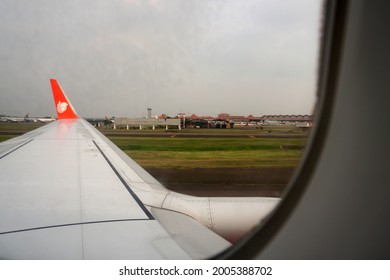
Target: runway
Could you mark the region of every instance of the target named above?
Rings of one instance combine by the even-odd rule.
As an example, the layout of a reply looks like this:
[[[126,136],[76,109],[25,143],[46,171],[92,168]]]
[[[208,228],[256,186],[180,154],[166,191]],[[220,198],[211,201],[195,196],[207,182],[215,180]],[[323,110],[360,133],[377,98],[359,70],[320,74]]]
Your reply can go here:
[[[162,169],[148,168],[148,172],[170,190],[190,195],[214,197],[214,196],[237,197],[259,196],[274,197],[281,197],[294,171],[294,168],[215,168],[209,169],[205,168],[187,169]]]

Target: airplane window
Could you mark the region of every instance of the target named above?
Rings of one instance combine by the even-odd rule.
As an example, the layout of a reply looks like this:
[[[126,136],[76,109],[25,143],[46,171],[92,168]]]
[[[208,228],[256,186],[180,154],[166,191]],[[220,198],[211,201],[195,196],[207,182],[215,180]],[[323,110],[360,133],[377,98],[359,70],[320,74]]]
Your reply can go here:
[[[56,77],[79,114],[84,117],[115,144],[168,189],[181,194],[207,199],[213,206],[215,222],[200,221],[232,243],[236,242],[245,232],[265,218],[282,197],[300,159],[313,123],[320,37],[322,1],[303,0],[291,1],[158,1],[119,0],[106,2],[86,1],[52,1],[41,5],[27,0],[22,4],[7,0],[0,3],[2,42],[0,46],[1,67],[0,104],[2,141],[51,122],[55,114],[50,95],[49,78]],[[244,229],[230,230],[229,219],[242,222]],[[190,207],[194,217],[201,214]]]

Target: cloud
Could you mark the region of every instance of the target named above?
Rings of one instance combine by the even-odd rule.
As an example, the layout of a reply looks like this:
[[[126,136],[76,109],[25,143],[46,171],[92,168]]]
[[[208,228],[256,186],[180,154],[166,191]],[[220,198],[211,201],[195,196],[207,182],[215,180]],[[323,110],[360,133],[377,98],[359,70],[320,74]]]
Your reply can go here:
[[[238,114],[285,113],[310,113],[314,102],[320,9],[321,1],[174,1],[151,0],[83,1],[17,1],[5,0],[0,2],[0,60],[0,113],[14,114],[49,115],[54,113],[50,94],[49,77],[57,78],[79,112],[85,116],[115,115],[120,116],[141,116],[149,106],[156,113],[174,114],[181,110],[201,114],[217,114],[222,111]]]

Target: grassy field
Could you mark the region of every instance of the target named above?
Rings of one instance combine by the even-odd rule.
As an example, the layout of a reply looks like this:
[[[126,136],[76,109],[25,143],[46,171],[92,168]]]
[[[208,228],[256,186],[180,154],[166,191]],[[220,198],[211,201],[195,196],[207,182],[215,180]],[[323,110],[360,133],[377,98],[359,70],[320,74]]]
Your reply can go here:
[[[35,129],[40,127],[45,124],[39,123],[11,123],[3,122],[5,123],[0,123],[0,142],[10,139],[17,136],[21,134]],[[1,132],[3,133],[5,134],[1,134]]]
[[[0,135],[0,142],[10,139],[16,136],[17,135]]]
[[[178,131],[150,130],[103,130],[116,145],[137,162],[166,187],[171,190],[190,195],[211,197],[216,196],[258,196],[279,197],[283,196],[284,190],[293,173],[301,157],[306,140],[307,134],[295,131],[290,128],[278,127],[271,131],[256,129],[186,129]],[[0,124],[0,141],[4,141],[40,126],[35,124]]]
[[[169,168],[182,169],[205,168],[264,168],[295,167],[300,159],[306,141],[305,134],[294,132],[292,128],[276,127],[271,131],[256,129],[185,129],[177,132],[182,135],[197,133],[197,137],[188,138],[182,137],[155,137],[110,136],[109,139],[132,158],[145,168]],[[25,124],[1,123],[0,131],[7,131],[8,135],[0,135],[0,142],[16,136],[11,135],[13,131],[24,132],[34,129],[42,125],[30,123]],[[277,133],[290,134],[288,139],[284,137],[276,138],[262,138],[261,134]],[[235,138],[228,135],[247,135],[249,138]],[[222,138],[210,138],[210,135],[227,135]],[[149,133],[155,131],[149,130],[143,130],[142,132]],[[209,138],[202,138],[202,134],[207,134]],[[132,131],[124,131],[130,134]],[[156,131],[161,133],[161,129]]]
[[[0,131],[21,131],[26,132],[35,129],[44,125],[43,123],[8,123],[4,122],[6,123],[0,123]]]
[[[192,168],[260,168],[283,167],[295,167],[301,156],[303,150],[298,147],[303,147],[306,140],[302,138],[192,138],[173,138],[151,137],[109,137],[115,144],[141,165],[146,168],[177,168],[181,169]],[[288,149],[282,147],[296,147],[293,149]]]

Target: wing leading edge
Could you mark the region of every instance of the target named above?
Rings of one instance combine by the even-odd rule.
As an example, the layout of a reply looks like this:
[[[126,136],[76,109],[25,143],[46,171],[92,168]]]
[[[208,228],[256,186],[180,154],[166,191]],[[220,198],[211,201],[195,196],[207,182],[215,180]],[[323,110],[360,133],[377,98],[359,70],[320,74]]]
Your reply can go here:
[[[248,218],[251,226],[264,216],[269,213],[278,200],[271,198],[201,198],[183,195],[169,191],[87,122],[78,117],[69,101],[56,81],[52,79],[51,83],[55,105],[59,116],[58,120],[36,130],[0,144],[0,259],[171,259],[206,258],[219,253],[231,244],[219,235],[233,239],[248,230]],[[236,211],[227,209],[228,205],[239,206],[241,219],[236,218]],[[235,220],[239,221],[247,228],[237,229]],[[257,215],[254,223],[252,214],[259,211],[261,215]]]

